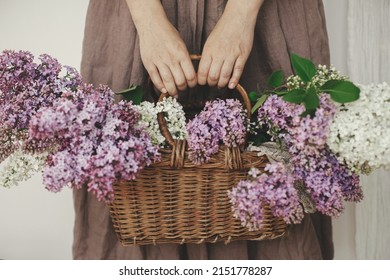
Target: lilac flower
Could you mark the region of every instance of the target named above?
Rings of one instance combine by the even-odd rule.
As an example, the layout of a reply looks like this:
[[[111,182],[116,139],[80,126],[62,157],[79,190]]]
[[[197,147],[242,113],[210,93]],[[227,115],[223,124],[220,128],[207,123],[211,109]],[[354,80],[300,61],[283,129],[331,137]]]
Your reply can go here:
[[[296,180],[301,180],[305,184],[307,191],[316,205],[317,210],[327,215],[336,216],[342,212],[343,208],[343,199],[352,200],[361,200],[362,194],[357,174],[352,174],[346,167],[339,163],[326,144],[330,126],[336,112],[336,108],[327,94],[320,95],[320,108],[317,109],[314,117],[299,117],[303,109],[299,106],[286,102],[276,95],[270,97],[265,103],[259,111],[259,120],[264,123],[268,123],[270,127],[274,127],[274,131],[279,132],[274,137],[280,137],[284,144],[288,149],[291,156],[292,173]]]
[[[34,58],[32,54],[27,52],[4,51],[0,56],[0,118],[6,121],[1,125],[5,129],[26,129],[33,114],[42,107],[51,106],[54,101],[64,92],[73,90],[81,84],[81,79],[77,72],[72,68],[66,66],[67,73],[63,78],[60,74],[62,67],[57,60],[45,54],[39,57],[40,63],[38,64],[33,62]]]
[[[258,122],[260,125],[264,125],[268,126],[270,135],[276,139],[285,137],[286,130],[294,124],[299,123],[300,117],[299,117],[305,110],[304,106],[300,105],[293,104],[285,101],[277,95],[272,95],[267,98],[265,103],[259,108],[258,113]]]
[[[89,92],[83,96],[78,90],[75,94],[69,93],[60,98],[50,107],[43,108],[32,118],[29,133],[31,138],[41,142],[54,138],[58,144],[58,148],[52,154],[43,171],[44,183],[49,190],[58,191],[67,186],[79,188],[83,185],[100,200],[108,202],[112,201],[114,193],[113,188],[114,183],[119,180],[133,180],[143,168],[159,159],[158,147],[152,144],[149,135],[141,128],[137,128],[136,124],[140,118],[134,106],[123,101],[117,104],[113,103],[113,92],[106,87],[102,87],[96,90],[89,87],[84,87]]]
[[[7,158],[14,152],[21,148],[21,147],[23,143],[23,139],[27,139],[27,134],[23,131],[12,130],[0,129],[0,163],[4,161]]]
[[[245,141],[248,122],[241,104],[238,100],[228,99],[226,100],[216,100],[211,102],[207,102],[204,109],[187,124],[188,137],[187,139],[189,150],[189,159],[193,161],[196,164],[200,164],[209,160],[211,156],[217,152],[221,143],[229,147],[234,147],[242,145]]]
[[[27,131],[32,117],[41,108],[50,106],[65,92],[70,91],[74,91],[82,84],[80,76],[74,68],[66,67],[66,76],[61,76],[60,74],[62,67],[57,60],[47,55],[42,55],[39,57],[40,63],[35,63],[32,53],[21,51],[17,52],[13,51],[4,51],[0,56],[0,117],[3,121],[0,125],[0,130],[3,137],[8,137],[7,139],[0,147],[0,162],[2,161],[14,151],[19,148],[28,153],[38,153],[48,149],[54,145],[53,141],[46,140],[45,142],[28,139]],[[25,137],[21,137],[20,133],[24,133]],[[9,134],[15,135],[10,139]],[[45,116],[50,119],[52,116]]]
[[[80,76],[74,68],[64,67],[66,74],[61,76],[62,67],[57,60],[48,55],[40,55],[38,64],[33,62],[33,56],[27,52],[4,51],[0,56],[0,117],[5,120],[0,126],[0,160],[4,159],[17,150],[34,154],[49,153],[43,171],[43,180],[47,189],[56,192],[67,186],[78,188],[85,186],[101,200],[108,202],[113,200],[113,184],[118,180],[133,180],[141,169],[159,159],[158,147],[152,144],[149,136],[142,128],[137,126],[139,115],[132,104],[124,102],[114,104],[114,93],[106,86],[95,87],[83,83]]]
[[[256,175],[261,173],[257,170],[251,170],[250,177],[246,180],[242,180],[229,194],[233,207],[235,217],[239,218],[245,226],[252,230],[258,230],[262,228],[264,219],[264,207],[269,205],[274,216],[283,218],[286,223],[299,223],[303,218],[303,210],[299,202],[297,190],[294,187],[294,178],[281,163],[274,163],[266,166],[264,171],[269,173],[263,173],[256,177]]]

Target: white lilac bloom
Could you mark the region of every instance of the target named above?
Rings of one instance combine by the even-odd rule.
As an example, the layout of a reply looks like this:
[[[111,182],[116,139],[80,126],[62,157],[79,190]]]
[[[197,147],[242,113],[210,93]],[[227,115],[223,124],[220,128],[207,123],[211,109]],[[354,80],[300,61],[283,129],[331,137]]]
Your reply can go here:
[[[328,67],[324,65],[318,65],[316,69],[316,73],[309,83],[307,85],[308,88],[312,86],[316,87],[314,88],[319,88],[327,82],[327,81],[332,80],[347,80],[348,78],[347,76],[343,76],[334,66]],[[300,77],[296,75],[292,75],[287,78],[287,87],[290,89],[300,88],[305,85],[304,84]]]
[[[145,127],[151,138],[153,144],[161,147],[165,146],[165,138],[161,133],[159,125],[157,119],[157,114],[161,112],[163,113],[166,120],[168,129],[174,139],[184,140],[186,137],[186,120],[184,111],[182,106],[172,97],[167,97],[169,98],[164,98],[162,102],[158,102],[156,105],[153,103],[145,101],[139,105],[135,106],[140,114],[140,120],[139,125]]]
[[[332,124],[330,128],[330,132],[327,143],[332,151],[338,156],[339,160],[343,161],[351,168],[356,171],[367,172],[371,169],[383,168],[390,169],[390,86],[385,83],[377,85],[359,86],[361,91],[359,100],[346,104],[340,106]]]
[[[146,101],[145,101],[138,105],[135,106],[140,115],[140,120],[138,125],[144,127],[150,136],[151,140],[154,145],[162,146],[165,141],[165,140],[160,131],[159,126],[157,119],[158,110],[157,109],[153,103]]]
[[[178,103],[176,99],[172,97],[164,98],[162,102],[157,103],[157,108],[158,112],[162,112],[163,113],[167,123],[168,129],[174,139],[183,140],[187,137],[186,126],[186,119],[184,111],[182,105]]]
[[[38,154],[27,154],[21,150],[17,150],[4,162],[4,166],[0,172],[0,185],[6,188],[17,186],[21,182],[25,181],[32,177],[35,173],[39,172],[43,167],[48,153]]]

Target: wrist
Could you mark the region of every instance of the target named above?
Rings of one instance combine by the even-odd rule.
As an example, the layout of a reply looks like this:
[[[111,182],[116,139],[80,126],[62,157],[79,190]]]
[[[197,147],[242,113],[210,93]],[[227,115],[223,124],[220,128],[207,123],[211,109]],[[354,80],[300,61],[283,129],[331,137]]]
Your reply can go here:
[[[264,1],[265,0],[248,0],[244,1],[240,0],[229,0],[225,8],[225,11],[231,12],[245,20],[249,23],[251,23],[254,25],[257,19],[258,14]]]
[[[147,0],[149,1],[141,0],[126,0],[133,21],[138,31],[143,28],[149,26],[152,22],[156,21],[167,20],[165,12],[160,1],[158,0]]]

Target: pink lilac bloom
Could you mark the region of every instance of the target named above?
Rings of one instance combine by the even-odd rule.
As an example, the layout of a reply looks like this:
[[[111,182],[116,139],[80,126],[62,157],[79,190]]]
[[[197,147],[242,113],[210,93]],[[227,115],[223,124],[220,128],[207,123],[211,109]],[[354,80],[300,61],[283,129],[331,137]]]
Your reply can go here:
[[[238,185],[229,192],[229,196],[233,206],[234,216],[242,221],[243,226],[247,227],[251,230],[259,230],[262,228],[264,219],[264,207],[269,206],[274,216],[283,218],[286,223],[299,223],[304,218],[303,209],[298,200],[298,193],[294,186],[294,177],[288,172],[283,164],[279,163],[273,163],[266,166],[264,171],[268,173],[261,173],[255,169],[250,171],[249,179],[240,181]]]
[[[193,161],[196,164],[201,164],[208,161],[212,155],[218,152],[219,145],[223,144],[228,147],[234,147],[239,146],[245,143],[248,120],[247,119],[241,103],[237,100],[231,99],[225,100],[216,100],[211,102],[207,102],[203,110],[190,121],[187,125],[187,129],[188,135],[187,139],[189,150],[189,159]]]
[[[31,138],[41,142],[54,138],[59,147],[51,154],[43,172],[44,183],[49,190],[57,192],[67,185],[76,188],[84,186],[100,200],[111,202],[114,196],[113,185],[117,180],[133,180],[144,167],[151,164],[159,159],[158,147],[152,144],[150,137],[143,128],[136,128],[139,116],[132,104],[124,101],[116,104],[112,101],[114,94],[108,87],[101,87],[96,90],[89,86],[85,86],[80,93],[80,87],[78,92],[65,94],[50,107],[43,108],[32,118],[29,133]]]

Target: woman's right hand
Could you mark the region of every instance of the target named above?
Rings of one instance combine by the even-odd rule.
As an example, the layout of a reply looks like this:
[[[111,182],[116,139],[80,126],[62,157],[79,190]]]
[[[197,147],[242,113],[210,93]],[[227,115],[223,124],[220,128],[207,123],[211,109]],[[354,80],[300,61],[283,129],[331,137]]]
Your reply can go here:
[[[141,58],[146,69],[149,74],[152,81],[157,89],[164,93],[168,92],[172,96],[176,96],[179,90],[183,90],[188,87],[194,87],[197,83],[197,77],[189,54],[185,44],[181,38],[178,32],[170,22],[166,16],[160,1],[156,0],[151,1],[127,0],[128,5],[139,35]]]

